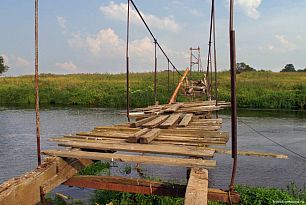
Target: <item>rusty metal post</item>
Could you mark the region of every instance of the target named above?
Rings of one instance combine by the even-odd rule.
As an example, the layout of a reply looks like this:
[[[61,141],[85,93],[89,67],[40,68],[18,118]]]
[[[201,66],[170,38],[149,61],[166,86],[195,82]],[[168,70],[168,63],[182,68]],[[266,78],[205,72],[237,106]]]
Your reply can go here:
[[[192,54],[192,46],[190,49],[190,72],[189,76],[190,74],[190,80],[192,77],[192,69],[193,65]]]
[[[154,56],[155,63],[154,78],[154,103],[158,102],[157,101],[157,41],[158,40],[154,39],[154,43],[155,47],[154,54],[155,58]]]
[[[213,39],[214,55],[214,60],[215,76],[215,101],[216,101],[215,105],[218,106],[218,91],[217,74],[217,59],[216,42],[216,31],[215,14],[215,1],[213,0],[213,8],[214,6],[213,15]],[[216,118],[218,118],[218,111],[216,111]]]
[[[39,87],[38,82],[39,84],[38,65],[38,0],[35,0],[35,103],[36,121],[36,128],[37,146],[37,155],[38,165],[41,165],[41,155],[40,136],[40,122],[39,103]]]
[[[237,111],[236,90],[236,54],[235,39],[234,20],[234,0],[230,0],[230,21],[229,26],[230,48],[230,58],[231,86],[231,123],[232,145],[232,152],[233,164],[231,180],[230,185],[229,187],[230,191],[234,191],[235,178],[236,174],[237,166]]]
[[[170,64],[169,66],[170,62],[169,64],[169,59],[167,59],[167,79],[168,83],[167,81],[168,85],[168,93],[170,96]]]
[[[130,17],[130,0],[128,0],[127,18],[127,29],[126,46],[126,91],[127,93],[126,97],[127,103],[126,101],[127,117],[129,123],[130,121],[130,115],[129,117],[130,109],[130,94],[129,88],[130,90],[129,79],[129,35]]]

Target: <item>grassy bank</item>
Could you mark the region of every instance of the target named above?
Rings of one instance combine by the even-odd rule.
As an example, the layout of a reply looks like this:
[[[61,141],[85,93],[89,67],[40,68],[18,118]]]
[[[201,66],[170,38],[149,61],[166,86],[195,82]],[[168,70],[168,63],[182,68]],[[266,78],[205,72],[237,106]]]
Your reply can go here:
[[[40,78],[40,100],[41,106],[48,106],[52,105],[61,106],[70,106],[75,105],[87,107],[106,107],[121,108],[125,107],[126,95],[125,89],[126,83],[125,78],[125,74],[118,74],[114,75],[108,74],[82,74],[60,75],[42,74]],[[261,108],[284,109],[306,109],[306,73],[283,73],[261,72],[246,72],[237,75],[237,92],[238,106],[242,108]],[[34,104],[34,80],[33,76],[22,76],[20,77],[12,77],[0,78],[0,105],[5,106],[9,105],[11,106],[32,107]],[[137,107],[146,106],[152,104],[154,100],[154,96],[153,73],[135,73],[130,75],[131,95],[131,107]],[[223,72],[218,74],[219,90],[219,99],[229,101],[230,99],[230,76],[228,72]],[[161,103],[166,103],[170,95],[167,84],[167,72],[160,72],[158,75],[158,101]],[[179,77],[176,73],[173,85],[172,81],[172,75],[171,73],[170,86],[171,92],[176,85]],[[200,77],[202,74],[193,73],[193,77]],[[179,100],[186,100],[182,95]]]

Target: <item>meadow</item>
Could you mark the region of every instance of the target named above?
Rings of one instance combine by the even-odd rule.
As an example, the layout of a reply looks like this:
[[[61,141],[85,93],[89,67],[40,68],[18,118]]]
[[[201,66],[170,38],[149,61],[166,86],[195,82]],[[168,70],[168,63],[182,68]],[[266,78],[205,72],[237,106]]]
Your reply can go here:
[[[124,108],[126,104],[126,78],[125,74],[74,74],[64,75],[40,74],[40,104],[42,107],[55,106],[71,106],[94,107],[117,108]],[[237,75],[237,93],[238,107],[243,108],[284,109],[306,109],[306,73],[277,73],[265,71],[267,72],[245,72]],[[28,107],[34,107],[35,101],[34,76],[20,76],[18,77],[4,77],[0,78],[0,105],[5,106]],[[130,85],[131,107],[143,107],[154,103],[154,73],[132,73],[130,76]],[[166,103],[175,87],[179,79],[178,73],[170,73],[170,88],[168,89],[168,73],[164,71],[158,73],[157,78],[158,82],[157,91],[158,91],[157,100],[161,103]],[[220,100],[230,101],[230,75],[227,71],[218,73],[218,95]],[[192,72],[192,78],[197,79],[203,78],[203,73],[196,73]],[[188,100],[185,96],[181,95],[177,98],[180,101]]]

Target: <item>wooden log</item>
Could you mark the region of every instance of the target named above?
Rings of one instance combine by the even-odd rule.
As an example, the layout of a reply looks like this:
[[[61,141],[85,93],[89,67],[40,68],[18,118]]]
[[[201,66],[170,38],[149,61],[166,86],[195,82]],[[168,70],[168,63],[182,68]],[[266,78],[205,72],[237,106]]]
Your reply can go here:
[[[69,162],[62,159],[52,157],[54,158],[46,158],[42,164],[42,165],[37,168],[33,171],[25,174],[22,176],[7,181],[3,184],[6,184],[5,188],[1,189],[0,196],[0,204],[2,205],[23,204],[30,205],[39,203],[41,199],[40,192],[41,189],[48,180],[56,178],[58,180],[52,180],[48,186],[48,190],[54,189],[57,186],[73,176],[73,175],[79,171],[77,166],[75,167]],[[92,161],[84,160],[79,161],[87,165]],[[65,170],[65,177],[61,177],[63,173],[62,170]]]
[[[142,125],[155,119],[159,116],[157,115],[156,115],[146,118],[143,119],[135,122],[132,122],[130,125],[130,127],[135,128],[142,126]]]
[[[170,145],[166,145],[158,144],[160,145],[145,144],[141,144],[119,143],[115,143],[117,142],[109,143],[103,143],[83,142],[67,141],[65,142],[59,142],[59,146],[78,148],[89,150],[112,151],[124,151],[129,152],[152,153],[158,154],[175,155],[185,156],[198,157],[208,157],[212,158],[214,154],[214,153],[213,149],[209,150],[207,150],[204,148],[199,148],[197,149],[193,147],[187,146]]]
[[[131,136],[127,138],[127,142],[132,143],[137,143],[140,139],[141,136],[149,132],[150,130],[147,128],[145,128],[137,132]]]
[[[189,68],[187,68],[180,80],[177,86],[170,99],[169,104],[173,104],[176,100],[177,95],[183,83],[189,72]]]
[[[189,205],[207,205],[208,203],[208,171],[204,169],[191,169],[190,177],[188,181],[185,197],[184,204]]]
[[[181,121],[178,126],[179,127],[184,127],[188,126],[189,122],[192,120],[193,114],[186,114]]]
[[[168,119],[159,126],[161,128],[166,129],[170,127],[172,127],[179,121],[181,114],[174,114],[170,115]]]
[[[141,156],[118,154],[101,153],[91,152],[80,151],[68,150],[47,150],[41,152],[46,155],[64,157],[81,159],[102,160],[108,160],[124,162],[132,163],[149,164],[155,164],[167,166],[172,166],[191,167],[195,167],[212,168],[216,166],[216,161],[212,160],[193,159],[177,158],[172,158],[152,156]]]
[[[145,134],[141,136],[140,135],[139,142],[142,144],[148,144],[160,135],[160,129],[155,129],[151,130]]]
[[[158,116],[157,118],[142,125],[142,127],[149,128],[153,128],[157,127],[165,121],[169,116],[170,115],[161,115],[163,116]]]

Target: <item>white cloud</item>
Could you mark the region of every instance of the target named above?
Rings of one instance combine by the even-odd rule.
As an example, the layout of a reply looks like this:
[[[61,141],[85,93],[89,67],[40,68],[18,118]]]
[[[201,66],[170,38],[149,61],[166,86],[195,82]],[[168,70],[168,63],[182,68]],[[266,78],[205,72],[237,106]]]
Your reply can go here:
[[[254,19],[258,19],[260,16],[260,14],[258,10],[257,10],[260,5],[261,5],[262,1],[263,0],[238,0],[237,3],[240,8],[246,13],[246,15]]]
[[[17,57],[15,63],[16,67],[23,67],[21,68],[25,67],[29,67],[30,64],[29,61],[21,57]]]
[[[65,17],[61,16],[57,16],[57,20],[58,24],[61,28],[65,30],[66,28],[66,21]]]
[[[285,49],[291,51],[289,50],[294,50],[296,49],[296,45],[288,40],[284,35],[275,35],[275,37],[281,44]]]
[[[68,62],[61,63],[57,63],[54,65],[58,68],[69,71],[75,72],[77,70],[77,66],[70,61]]]
[[[295,50],[297,46],[292,42],[291,42],[283,35],[274,35],[275,43],[273,44],[271,43],[265,46],[260,48],[263,51],[269,51],[275,53],[286,53]]]
[[[151,14],[146,14],[142,12],[141,13],[143,17],[147,22],[150,28],[151,27],[161,29],[174,31],[178,31],[179,30],[179,26],[176,22],[172,16],[169,16],[161,18]],[[106,16],[110,18],[126,22],[127,14],[127,4],[125,3],[118,3],[118,4],[111,1],[108,5],[104,5],[100,7],[101,12]],[[131,23],[139,25],[143,24],[140,18],[137,13],[134,9],[130,9],[131,15]]]

